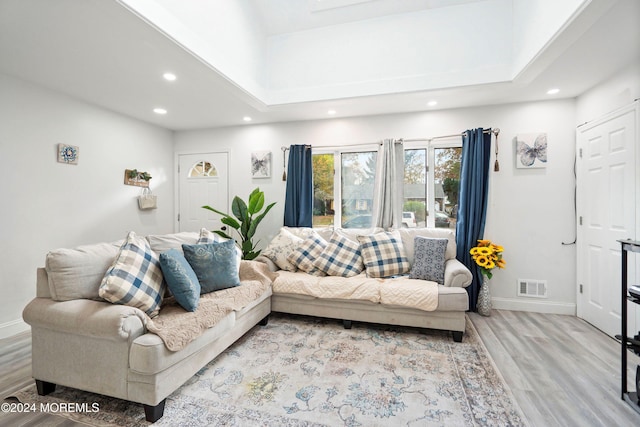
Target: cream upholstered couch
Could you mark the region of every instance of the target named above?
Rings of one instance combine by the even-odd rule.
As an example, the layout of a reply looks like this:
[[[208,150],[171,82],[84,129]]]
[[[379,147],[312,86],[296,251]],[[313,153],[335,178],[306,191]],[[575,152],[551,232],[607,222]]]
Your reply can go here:
[[[448,229],[416,228],[398,229],[411,269],[414,265],[414,240],[417,236],[438,239],[447,239],[443,284],[437,286],[437,308],[432,311],[425,311],[415,306],[414,300],[419,299],[420,285],[401,277],[386,279],[366,279],[366,273],[347,278],[330,276],[316,277],[304,272],[283,272],[276,262],[279,254],[272,249],[273,241],[257,260],[268,264],[270,269],[281,273],[273,282],[273,294],[271,298],[272,311],[332,318],[343,320],[345,328],[350,328],[353,321],[357,321],[417,327],[452,331],[453,338],[457,343],[462,340],[465,329],[465,313],[468,309],[468,294],[464,288],[472,282],[471,272],[455,258],[456,246],[454,233]],[[384,292],[392,286],[400,288],[407,286],[406,293],[416,293],[403,302],[384,303]],[[340,229],[341,233],[350,239],[356,241],[358,235],[369,234],[382,231],[381,229]],[[302,239],[308,237],[311,229],[283,227],[283,229]],[[315,229],[315,232],[328,242],[335,230],[331,228]],[[351,286],[350,295],[336,297],[333,291],[343,289]],[[328,297],[324,296],[327,290],[332,294]]]
[[[37,269],[37,296],[24,309],[23,318],[32,328],[32,372],[40,395],[54,392],[57,384],[136,402],[143,403],[147,420],[153,422],[163,416],[165,398],[259,322],[265,325],[271,309],[271,287],[242,309],[231,312],[179,351],[169,351],[159,336],[148,331],[145,325],[150,318],[138,308],[106,302],[98,297],[96,281],[100,280],[119,251],[120,242],[84,246],[74,249],[61,249],[48,253],[46,267]],[[169,235],[147,236],[151,249],[158,253],[187,244],[195,244],[199,233],[178,233]]]

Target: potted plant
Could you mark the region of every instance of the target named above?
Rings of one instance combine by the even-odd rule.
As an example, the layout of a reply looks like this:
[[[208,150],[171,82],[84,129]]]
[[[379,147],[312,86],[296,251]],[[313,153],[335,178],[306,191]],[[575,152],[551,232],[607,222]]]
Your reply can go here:
[[[232,212],[235,217],[206,205],[202,207],[215,213],[222,215],[221,222],[237,231],[241,238],[241,242],[240,247],[242,251],[242,258],[246,260],[250,260],[254,259],[260,254],[261,250],[256,250],[256,246],[259,241],[254,243],[253,238],[260,222],[276,203],[271,203],[261,212],[265,203],[265,197],[263,192],[257,188],[252,191],[249,197],[247,203],[237,196],[235,196],[232,202]],[[222,230],[213,230],[213,232],[227,239],[233,238]]]

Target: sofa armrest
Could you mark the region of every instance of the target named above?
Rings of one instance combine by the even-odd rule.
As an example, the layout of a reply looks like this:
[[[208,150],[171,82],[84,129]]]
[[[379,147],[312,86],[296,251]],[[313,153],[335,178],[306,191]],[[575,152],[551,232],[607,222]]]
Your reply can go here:
[[[108,339],[116,341],[121,340],[133,340],[146,332],[145,326],[147,315],[137,308],[103,302],[84,299],[80,299],[61,302],[57,302],[47,298],[35,298],[23,310],[23,320],[33,327],[48,329],[71,334]]]
[[[445,262],[445,271],[444,286],[455,287],[466,287],[470,285],[473,279],[472,274],[468,268],[458,260],[454,258],[449,260]]]
[[[275,272],[279,270],[279,267],[270,259],[264,256],[260,255],[253,260],[267,264],[268,267],[270,271]]]

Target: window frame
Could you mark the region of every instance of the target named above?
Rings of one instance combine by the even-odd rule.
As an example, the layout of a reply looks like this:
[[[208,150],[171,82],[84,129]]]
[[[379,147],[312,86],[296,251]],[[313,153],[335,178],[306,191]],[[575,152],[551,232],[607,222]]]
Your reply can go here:
[[[427,214],[425,227],[430,228],[435,228],[435,185],[435,149],[462,148],[462,139],[455,140],[452,138],[435,141],[419,141],[403,142],[403,150],[409,150],[426,149],[427,168],[426,175],[426,198]],[[365,145],[345,147],[314,147],[313,155],[328,154],[332,154],[334,162],[334,212],[333,227],[341,227],[342,221],[342,153],[358,153],[363,152],[379,151],[379,144],[367,144]]]

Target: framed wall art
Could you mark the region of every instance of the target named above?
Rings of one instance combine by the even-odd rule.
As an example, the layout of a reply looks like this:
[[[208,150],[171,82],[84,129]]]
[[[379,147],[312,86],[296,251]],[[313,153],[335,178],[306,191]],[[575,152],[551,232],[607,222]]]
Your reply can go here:
[[[251,153],[251,170],[252,178],[270,178],[272,169],[272,155],[271,151],[257,151]]]
[[[514,138],[515,142],[515,156],[516,168],[521,168],[525,169],[532,168],[546,168],[548,159],[547,156],[547,133],[528,133],[526,134],[519,134]]]
[[[57,154],[57,158],[58,162],[63,163],[69,164],[78,165],[79,147],[66,144],[58,144]]]

